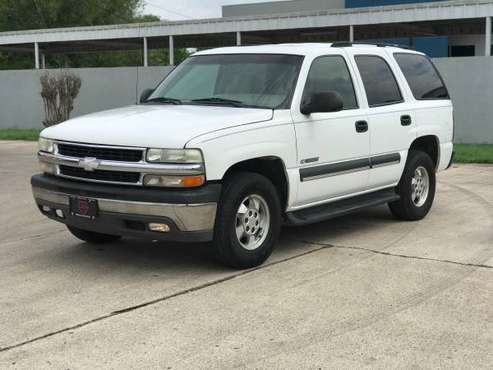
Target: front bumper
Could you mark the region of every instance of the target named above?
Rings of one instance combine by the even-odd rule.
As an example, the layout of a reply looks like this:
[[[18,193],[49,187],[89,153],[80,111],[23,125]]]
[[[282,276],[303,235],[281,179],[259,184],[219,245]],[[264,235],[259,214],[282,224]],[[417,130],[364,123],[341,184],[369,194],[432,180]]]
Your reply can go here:
[[[31,180],[34,198],[41,212],[48,217],[62,223],[86,230],[108,234],[173,241],[212,241],[217,205],[221,190],[221,184],[210,184],[197,189],[175,189],[171,190],[138,188],[123,186],[94,184],[63,179],[47,175],[34,175]],[[71,215],[69,208],[69,200],[71,196],[78,196],[97,200],[99,212],[97,218],[93,220]],[[153,232],[148,229],[148,223],[165,223],[171,228],[168,233]],[[64,217],[60,217],[56,214],[56,210],[62,210]]]

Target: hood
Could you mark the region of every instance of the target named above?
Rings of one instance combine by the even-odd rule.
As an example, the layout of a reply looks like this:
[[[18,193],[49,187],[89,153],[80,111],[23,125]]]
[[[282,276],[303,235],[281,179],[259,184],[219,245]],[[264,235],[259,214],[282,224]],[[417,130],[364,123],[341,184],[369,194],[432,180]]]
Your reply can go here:
[[[204,134],[231,127],[272,120],[273,110],[226,107],[186,105],[136,105],[128,107],[101,112],[79,117],[46,129],[42,132],[42,136],[47,138],[66,141],[96,144],[164,148],[182,148],[191,139]]]

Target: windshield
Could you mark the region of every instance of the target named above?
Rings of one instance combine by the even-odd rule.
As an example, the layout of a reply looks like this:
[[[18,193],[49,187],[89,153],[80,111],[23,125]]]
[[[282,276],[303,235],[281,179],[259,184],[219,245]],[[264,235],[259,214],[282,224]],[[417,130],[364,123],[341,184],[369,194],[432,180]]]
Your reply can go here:
[[[234,107],[245,107],[274,109],[279,108],[289,108],[303,58],[304,57],[294,55],[242,54],[232,54],[230,55],[208,55],[191,57],[178,66],[157,88],[153,94],[148,98],[147,102],[171,104],[226,105]]]

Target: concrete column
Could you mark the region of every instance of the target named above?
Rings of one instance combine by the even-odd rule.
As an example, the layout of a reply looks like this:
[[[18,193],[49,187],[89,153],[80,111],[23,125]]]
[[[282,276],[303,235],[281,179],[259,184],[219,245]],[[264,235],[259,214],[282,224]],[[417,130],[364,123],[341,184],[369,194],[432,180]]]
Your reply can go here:
[[[242,37],[241,32],[236,32],[236,44],[237,46],[241,46],[242,44]]]
[[[36,41],[34,44],[35,60],[35,69],[40,69],[40,60],[39,45]]]
[[[174,57],[174,38],[173,36],[169,36],[169,64],[170,66],[174,66],[175,62]]]
[[[46,55],[43,53],[41,53],[41,69],[46,69]]]
[[[351,25],[349,27],[349,42],[354,42],[354,27],[355,26]]]
[[[485,41],[485,56],[491,56],[491,46],[492,26],[492,17],[486,17],[486,22]]]
[[[148,67],[148,50],[147,37],[144,37],[143,40],[143,65],[144,67]]]

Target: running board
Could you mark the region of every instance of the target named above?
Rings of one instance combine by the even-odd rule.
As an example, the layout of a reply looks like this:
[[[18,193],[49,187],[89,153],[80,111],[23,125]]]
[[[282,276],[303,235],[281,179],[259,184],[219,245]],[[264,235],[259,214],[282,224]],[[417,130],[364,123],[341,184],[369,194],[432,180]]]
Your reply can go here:
[[[320,222],[351,213],[365,208],[372,207],[399,200],[401,198],[395,192],[394,187],[386,189],[333,202],[296,211],[286,213],[287,225],[303,225]]]

